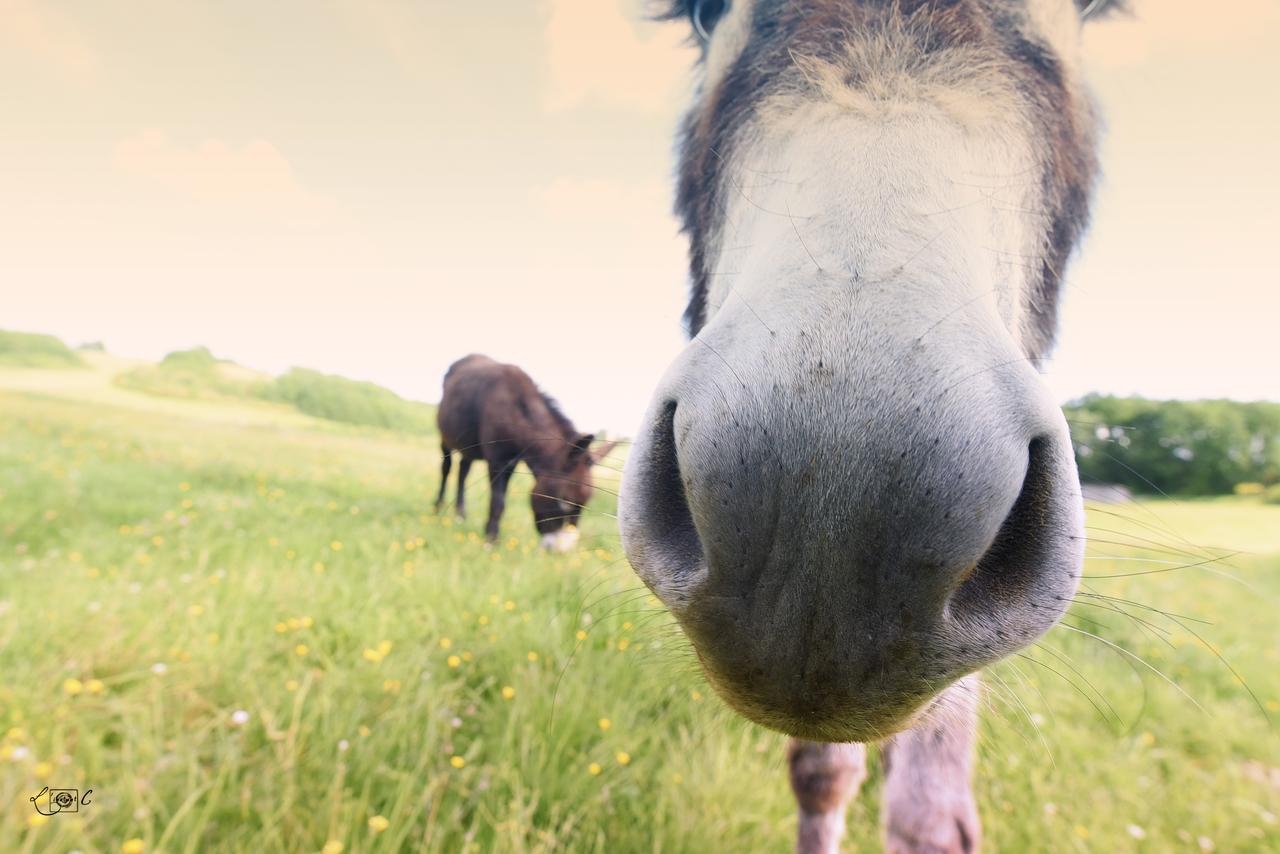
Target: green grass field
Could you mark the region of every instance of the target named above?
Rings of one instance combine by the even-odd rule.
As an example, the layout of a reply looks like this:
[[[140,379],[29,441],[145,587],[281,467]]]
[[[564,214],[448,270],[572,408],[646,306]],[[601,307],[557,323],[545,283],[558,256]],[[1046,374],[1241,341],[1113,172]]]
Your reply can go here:
[[[487,550],[478,537],[487,495],[482,467],[473,474],[469,520],[464,525],[431,514],[439,461],[434,438],[337,424],[266,402],[217,402],[151,397],[110,383],[127,364],[89,354],[87,371],[0,368],[0,846],[17,851],[785,851],[796,827],[783,764],[784,738],[735,719],[703,684],[683,642],[621,557],[612,517],[617,478],[604,470],[579,551],[563,557],[537,553],[524,477],[511,497],[499,547]],[[989,678],[977,785],[989,851],[1280,851],[1280,737],[1261,711],[1280,722],[1280,508],[1234,500],[1097,508],[1091,514],[1090,576],[1147,575],[1089,580],[1087,591],[1142,604],[1084,597],[1066,622],[1103,640],[1059,627],[1037,648],[996,668]],[[878,772],[850,811],[849,851],[877,851]],[[27,799],[45,787],[94,789],[93,802],[74,815],[38,816]],[[1168,618],[1148,606],[1206,622]],[[1257,706],[1223,659],[1257,695]]]

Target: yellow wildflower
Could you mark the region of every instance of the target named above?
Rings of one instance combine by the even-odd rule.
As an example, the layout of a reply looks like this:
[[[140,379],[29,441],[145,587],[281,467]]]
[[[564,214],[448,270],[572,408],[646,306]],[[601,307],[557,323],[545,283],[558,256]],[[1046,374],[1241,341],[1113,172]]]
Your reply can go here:
[[[62,688],[64,693],[70,696],[74,696],[80,694],[83,690],[83,685],[80,680],[73,678],[69,678],[64,681]]]
[[[309,651],[309,647],[305,644],[298,644],[294,650],[297,655],[301,657],[306,656]]]
[[[515,689],[510,686],[504,686],[501,690],[502,697],[506,700],[511,700],[515,695]]]
[[[187,614],[191,617],[197,617],[204,613],[204,607],[198,604],[193,604],[187,608]]]
[[[606,731],[611,728],[612,724],[611,720],[607,718],[600,718],[598,722],[598,726],[602,731]]]
[[[588,772],[593,776],[599,775],[602,771],[602,767],[597,762],[591,762],[588,767]]]
[[[142,854],[145,850],[145,842],[139,838],[131,838],[123,843],[121,849],[122,854]]]
[[[624,766],[629,764],[631,760],[630,754],[624,751],[620,751],[616,753],[616,759],[619,764]]]
[[[388,828],[390,823],[388,819],[381,815],[375,815],[368,820],[368,827],[375,833],[380,833],[384,831]]]
[[[576,636],[577,640],[581,641],[587,639],[587,632],[581,629],[576,632]]]
[[[105,692],[105,684],[97,678],[88,680],[85,684],[85,689],[91,694],[101,694]]]
[[[440,639],[439,642],[440,647],[444,649],[449,649],[452,645],[452,640],[446,637]]]
[[[300,684],[295,680],[291,679],[285,683],[286,691],[293,692],[297,690]]]
[[[453,668],[457,668],[461,663],[461,659],[456,655],[450,655],[447,659],[447,663],[448,667]]]
[[[392,649],[393,645],[389,640],[381,640],[377,646],[377,650],[380,655],[384,657],[389,654]]]
[[[527,659],[531,662],[537,662],[539,657],[537,652],[533,651],[529,651],[527,654]]]
[[[322,854],[342,854],[344,848],[343,843],[337,840],[330,840],[322,847]]]
[[[28,816],[27,823],[30,828],[37,828],[42,826],[49,821],[49,817],[46,815],[37,812]]]
[[[330,543],[331,550],[335,552],[341,551],[343,547],[342,541],[334,540]]]
[[[466,760],[462,756],[454,755],[450,760],[450,764],[455,768],[460,769],[466,766]]]
[[[39,779],[46,779],[52,774],[53,768],[52,763],[45,761],[43,761],[36,764],[33,770],[35,775]]]

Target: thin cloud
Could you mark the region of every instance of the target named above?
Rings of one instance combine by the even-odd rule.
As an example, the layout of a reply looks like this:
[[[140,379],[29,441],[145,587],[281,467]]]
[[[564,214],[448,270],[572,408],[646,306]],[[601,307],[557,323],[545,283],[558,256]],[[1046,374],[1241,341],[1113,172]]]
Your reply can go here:
[[[548,81],[544,104],[549,111],[559,112],[593,102],[656,113],[671,111],[680,101],[680,95],[693,60],[685,43],[685,33],[677,26],[646,25],[639,22],[639,3],[634,1],[624,4],[614,0],[547,0],[544,4]]]
[[[0,44],[4,49],[24,52],[53,67],[58,72],[82,81],[88,80],[99,67],[98,56],[72,17],[48,4],[38,4],[25,0],[0,0]]]
[[[288,161],[274,145],[264,140],[254,140],[238,146],[219,139],[208,139],[190,148],[177,144],[162,129],[146,129],[116,144],[113,161],[117,169],[203,203],[276,218],[291,224],[305,226],[321,224],[332,220],[337,212],[337,204],[333,199],[304,187],[298,182]]]
[[[1198,0],[1139,0],[1131,13],[1085,27],[1085,47],[1090,66],[1117,68],[1139,66],[1157,57],[1163,60],[1196,57],[1233,55],[1274,38],[1280,26],[1280,5],[1273,0],[1219,0],[1211,5]]]

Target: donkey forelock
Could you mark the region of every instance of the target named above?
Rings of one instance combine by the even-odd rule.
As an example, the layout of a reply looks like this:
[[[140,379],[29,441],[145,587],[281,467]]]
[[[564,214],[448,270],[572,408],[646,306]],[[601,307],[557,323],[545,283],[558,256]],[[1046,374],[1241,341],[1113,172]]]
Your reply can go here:
[[[741,170],[741,150],[769,133],[770,127],[797,115],[803,103],[873,116],[927,104],[967,133],[1002,133],[1018,150],[1015,174],[1008,163],[990,163],[986,178],[998,178],[1000,186],[984,188],[995,206],[1027,205],[1010,218],[1029,233],[1017,248],[998,247],[992,251],[1018,254],[1006,260],[1018,287],[1017,308],[1026,355],[1043,356],[1053,340],[1062,270],[1085,224],[1096,168],[1092,109],[1081,83],[1077,60],[1078,10],[1067,0],[736,0],[715,24],[716,38],[705,46],[700,94],[683,124],[677,207],[691,242],[691,295],[685,318],[692,335],[704,326],[715,289],[712,282],[726,247],[725,215],[735,196],[748,196],[759,176]],[[678,1],[667,13],[673,17],[690,14],[691,4]],[[824,119],[813,109],[806,120],[812,128]]]

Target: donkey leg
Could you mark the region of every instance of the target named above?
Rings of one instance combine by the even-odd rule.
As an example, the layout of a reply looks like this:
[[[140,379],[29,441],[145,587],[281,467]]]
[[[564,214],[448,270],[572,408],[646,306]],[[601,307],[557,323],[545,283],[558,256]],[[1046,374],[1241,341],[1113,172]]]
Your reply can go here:
[[[456,504],[455,509],[456,514],[459,519],[465,518],[465,483],[473,460],[467,456],[463,455],[460,461],[458,478]]]
[[[497,540],[500,520],[505,508],[506,493],[510,479],[518,463],[518,459],[511,460],[489,460],[491,490],[489,517],[486,526],[486,538],[491,543]]]
[[[791,785],[799,807],[799,819],[796,854],[836,854],[839,850],[839,842],[845,831],[845,810],[848,803],[857,793],[866,777],[866,747],[861,744],[828,744],[793,739],[788,746],[788,755]]]
[[[452,465],[452,451],[446,446],[442,446],[442,453],[441,476],[439,493],[435,505],[435,510],[438,514],[442,508],[444,503],[447,483]]]
[[[942,694],[940,707],[918,726],[893,737],[881,750],[886,773],[882,803],[886,854],[925,852],[932,854],[957,854],[978,851],[982,831],[971,787],[977,726],[979,679],[975,674],[958,682]]]

